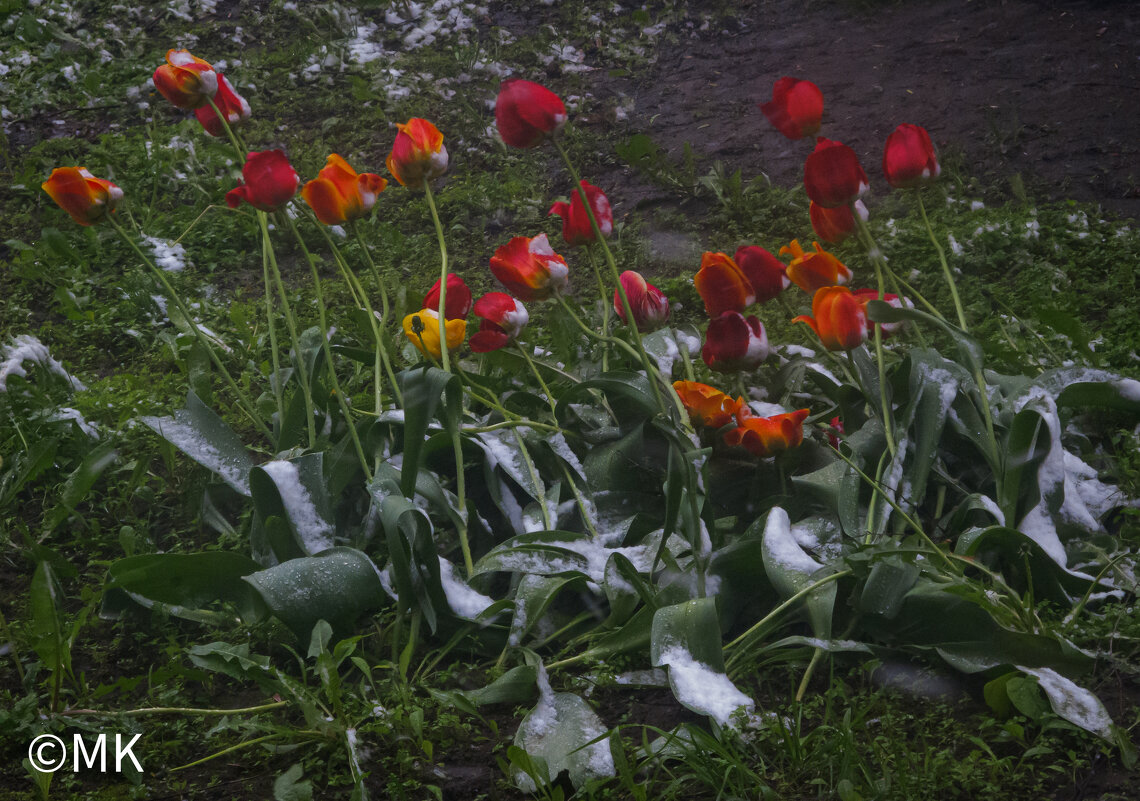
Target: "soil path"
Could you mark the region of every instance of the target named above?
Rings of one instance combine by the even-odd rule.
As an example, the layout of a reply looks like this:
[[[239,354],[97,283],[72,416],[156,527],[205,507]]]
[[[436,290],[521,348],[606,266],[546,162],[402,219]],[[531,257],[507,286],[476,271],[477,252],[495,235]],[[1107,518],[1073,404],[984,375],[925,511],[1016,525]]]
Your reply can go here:
[[[701,158],[743,169],[746,179],[763,172],[779,185],[792,186],[802,179],[802,161],[811,148],[809,141],[788,141],[769,125],[755,104],[770,97],[772,85],[783,74],[814,81],[826,96],[823,135],[850,144],[859,154],[875,188],[886,189],[879,168],[884,141],[898,123],[910,122],[926,126],[941,152],[963,154],[965,173],[1000,182],[1018,173],[1035,197],[1092,201],[1119,215],[1140,218],[1140,13],[1135,2],[971,2],[967,0],[844,3],[833,0],[751,0],[738,10],[736,31],[706,30],[662,53],[650,71],[627,79],[603,79],[602,90],[632,98],[635,106],[629,120],[630,130],[644,132],[675,157],[687,141]]]

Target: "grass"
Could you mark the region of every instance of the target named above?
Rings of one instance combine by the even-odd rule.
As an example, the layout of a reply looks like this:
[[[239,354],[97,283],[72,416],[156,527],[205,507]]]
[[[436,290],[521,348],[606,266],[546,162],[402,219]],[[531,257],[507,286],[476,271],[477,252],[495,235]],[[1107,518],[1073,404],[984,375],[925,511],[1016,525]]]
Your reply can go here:
[[[304,16],[280,1],[251,4],[233,18],[191,1],[154,16],[105,2],[25,4],[16,0],[0,7],[0,29],[12,35],[1,154],[6,241],[0,250],[0,340],[34,333],[88,389],[75,393],[49,375],[35,375],[0,396],[0,577],[6,658],[0,667],[0,798],[323,798],[352,794],[356,755],[373,798],[520,798],[510,777],[510,738],[536,696],[533,690],[484,707],[461,695],[502,677],[508,668],[479,642],[442,636],[408,640],[406,624],[390,606],[340,640],[299,644],[279,621],[227,626],[191,624],[160,604],[146,610],[105,589],[109,564],[135,554],[246,551],[254,522],[249,509],[136,419],[181,407],[188,385],[217,408],[223,398],[187,328],[171,323],[128,248],[101,228],[76,229],[38,188],[54,166],[80,163],[122,185],[131,202],[124,214],[149,235],[184,245],[190,264],[169,277],[234,351],[229,360],[252,387],[269,371],[257,227],[252,215],[220,206],[237,167],[224,141],[212,140],[144,85],[169,45],[228,59],[227,72],[256,108],[243,136],[260,147],[286,146],[299,173],[312,177],[334,150],[359,169],[381,172],[395,121],[425,115],[446,131],[453,167],[438,199],[455,267],[478,294],[496,287],[485,267],[492,251],[514,234],[560,231],[545,211],[570,180],[551,155],[512,153],[486,134],[501,64],[534,75],[556,74],[562,96],[581,96],[576,114],[587,119],[607,111],[586,93],[591,76],[573,70],[579,48],[600,48],[614,69],[636,71],[671,33],[643,34],[645,26],[729,13],[664,3],[605,19],[610,38],[598,40],[590,3],[557,4],[526,36],[510,37],[478,20],[463,36],[404,52],[405,26],[383,24],[384,14],[406,15],[406,3],[310,3]],[[1000,716],[981,704],[981,682],[965,679],[954,701],[922,700],[878,686],[871,664],[840,655],[818,670],[803,703],[792,700],[811,651],[775,652],[746,688],[758,699],[755,721],[740,732],[718,728],[671,700],[655,705],[602,682],[591,697],[616,732],[617,776],[579,789],[580,797],[860,799],[1057,797],[1120,758],[1120,752],[1041,707]],[[923,191],[936,230],[948,242],[967,312],[996,369],[1057,366],[1071,359],[1137,376],[1136,274],[1140,233],[1079,205],[999,200],[950,157],[941,183]],[[604,126],[577,125],[566,143],[585,175],[627,163],[641,181],[659,182],[677,201],[653,216],[631,213],[617,235],[621,268],[642,269],[680,308],[678,323],[703,324],[690,266],[655,267],[654,231],[667,231],[705,251],[759,242],[770,248],[806,234],[806,197],[719,166],[615,146]],[[235,716],[161,715],[112,721],[116,731],[143,732],[144,775],[106,778],[60,771],[42,792],[20,762],[55,686],[65,707],[122,710],[155,707],[232,709],[257,706],[277,693],[289,708]],[[426,207],[392,185],[362,225],[382,272],[397,290],[395,315],[412,310],[436,277],[437,242]],[[1139,635],[1127,605],[1106,603],[1079,617],[1069,631],[1077,644],[1102,653],[1098,673],[1117,724],[1129,731],[1139,722],[1133,685]],[[873,209],[877,237],[899,274],[930,261],[929,243],[907,200],[890,196]],[[1096,465],[1135,498],[1140,492],[1140,449],[1125,417],[1087,421],[1109,443]],[[297,248],[280,247],[288,291],[304,327],[317,322],[311,282]],[[60,640],[46,645],[34,576],[44,563],[58,576]],[[810,343],[782,310],[761,312],[772,341]],[[378,21],[386,57],[354,63],[351,45]],[[951,308],[935,270],[913,279],[935,306]],[[606,675],[648,666],[643,655],[610,657],[593,666]],[[106,719],[77,716],[50,722],[58,730],[108,731]],[[327,257],[322,266],[333,310],[351,305]],[[71,407],[100,431],[97,443],[52,411]],[[370,394],[362,367],[347,376],[355,406],[367,408]],[[1136,510],[1123,510],[1115,533],[1135,552]],[[590,685],[577,673],[552,675],[555,690],[585,693]],[[835,251],[862,276],[870,267],[853,243]],[[195,651],[212,640],[249,648],[242,656]],[[587,596],[561,596],[551,608],[570,619]],[[173,769],[260,737],[266,740],[186,770]],[[250,442],[254,430],[234,409],[225,420]],[[648,759],[647,745],[664,734],[668,759]],[[367,342],[367,326],[346,324],[349,344]],[[259,678],[258,661],[273,667],[273,682]],[[590,284],[575,274],[574,292],[586,296]],[[359,264],[358,245],[344,241],[349,260]],[[552,798],[568,789],[556,782],[543,790]],[[100,442],[114,458],[92,460]]]

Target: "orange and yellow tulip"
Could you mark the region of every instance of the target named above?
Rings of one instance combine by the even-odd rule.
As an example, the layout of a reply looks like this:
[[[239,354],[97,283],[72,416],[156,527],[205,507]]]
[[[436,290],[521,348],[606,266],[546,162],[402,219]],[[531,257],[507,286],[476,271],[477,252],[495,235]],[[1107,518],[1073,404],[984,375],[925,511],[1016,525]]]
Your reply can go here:
[[[104,219],[116,206],[123,196],[122,190],[112,182],[94,177],[85,167],[63,167],[54,169],[48,180],[41,185],[43,190],[80,225],[89,226]]]
[[[718,429],[733,421],[738,415],[741,409],[748,410],[747,406],[742,399],[735,399],[709,385],[693,381],[675,381],[673,386],[694,425]]]
[[[420,118],[412,118],[405,124],[396,124],[399,131],[386,162],[388,169],[401,185],[418,188],[426,182],[442,176],[446,171],[448,164],[448,154],[443,142],[443,134],[430,122]]]
[[[868,335],[868,326],[865,308],[865,302],[857,297],[847,287],[831,286],[817,290],[812,300],[812,316],[798,316],[791,321],[808,324],[816,333],[827,350],[851,350],[864,342]]]
[[[694,278],[694,284],[705,305],[707,314],[714,320],[726,311],[740,312],[756,300],[755,289],[745,274],[733,259],[723,253],[705,252],[702,257],[701,266]]]
[[[726,433],[724,439],[727,445],[744,447],[753,455],[763,458],[797,447],[803,443],[803,423],[809,413],[809,409],[801,409],[794,412],[781,414],[769,417],[737,416],[738,427]]]
[[[812,293],[823,287],[846,284],[852,276],[852,272],[834,256],[821,248],[818,242],[813,243],[814,252],[805,252],[796,239],[788,245],[781,248],[780,255],[790,254],[793,258],[787,269],[787,277],[805,292]]]
[[[378,175],[370,173],[359,174],[340,156],[334,153],[328,156],[326,165],[319,173],[317,178],[307,182],[302,189],[302,195],[319,220],[326,225],[340,225],[362,217],[371,210],[378,196],[387,187],[387,180]]]

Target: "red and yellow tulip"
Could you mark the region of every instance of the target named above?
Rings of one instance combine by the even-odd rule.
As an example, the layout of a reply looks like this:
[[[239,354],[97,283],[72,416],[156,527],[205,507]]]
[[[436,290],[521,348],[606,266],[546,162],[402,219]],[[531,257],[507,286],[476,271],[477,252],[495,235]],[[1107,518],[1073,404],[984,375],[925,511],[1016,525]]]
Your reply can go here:
[[[521,300],[529,302],[544,300],[567,289],[569,273],[568,267],[563,257],[553,251],[545,233],[532,238],[519,236],[497,249],[490,261],[491,272],[510,293]]]
[[[678,381],[673,383],[673,388],[680,398],[694,425],[718,429],[732,422],[742,408],[748,408],[742,399],[735,399],[709,385],[693,381]]]
[[[801,409],[794,412],[781,414],[769,417],[758,417],[737,415],[738,427],[726,433],[723,438],[728,445],[744,447],[755,456],[763,458],[800,446],[803,441],[803,423],[809,413],[809,409]]]
[[[448,164],[448,154],[443,142],[443,134],[430,122],[420,118],[412,118],[405,124],[397,124],[398,132],[390,154],[386,160],[387,168],[401,185],[418,188],[425,182],[442,176],[446,171]]]
[[[780,255],[792,255],[792,260],[787,269],[787,277],[805,292],[812,293],[823,287],[846,284],[852,276],[852,272],[833,255],[823,250],[818,242],[813,243],[814,251],[805,252],[796,239],[788,245],[780,249]]]
[[[756,291],[748,278],[735,261],[724,253],[705,252],[702,257],[701,266],[694,278],[694,286],[704,302],[707,314],[714,319],[729,311],[741,312],[756,300]]]
[[[810,326],[819,337],[825,348],[832,350],[851,350],[864,342],[868,335],[868,323],[865,310],[865,301],[861,301],[847,287],[829,286],[817,290],[812,300],[812,316],[798,316],[791,322],[801,322]]]
[[[340,225],[362,217],[372,209],[378,196],[387,186],[387,180],[378,175],[370,173],[358,174],[339,154],[331,154],[316,178],[306,183],[302,190],[302,195],[318,219],[326,225]]]
[[[54,202],[70,215],[74,221],[81,225],[88,226],[100,221],[113,211],[123,196],[122,190],[112,182],[94,177],[85,167],[63,167],[54,169],[50,177],[41,186]]]
[[[156,89],[174,106],[184,109],[196,109],[209,104],[209,100],[215,96],[219,88],[218,76],[209,63],[192,55],[189,51],[172,49],[167,52],[166,59],[167,63],[158,67],[153,74],[153,81]]]

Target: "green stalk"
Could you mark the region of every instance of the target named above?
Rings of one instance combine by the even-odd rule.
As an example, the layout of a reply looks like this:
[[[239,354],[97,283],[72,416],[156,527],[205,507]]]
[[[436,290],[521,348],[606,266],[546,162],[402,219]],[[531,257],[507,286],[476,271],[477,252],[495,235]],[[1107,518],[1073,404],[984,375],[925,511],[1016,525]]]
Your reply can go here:
[[[278,435],[281,431],[285,420],[285,409],[281,379],[279,348],[274,318],[272,296],[269,271],[268,239],[262,238],[263,279],[265,291],[265,305],[267,322],[271,348],[271,360],[273,372],[272,386],[278,411]]]
[[[557,421],[555,398],[544,380],[527,350],[521,343],[517,342],[514,344],[535,377],[547,399],[552,415]]]
[[[277,701],[261,705],[234,709],[204,708],[163,707],[140,708],[121,711],[103,711],[91,709],[70,709],[57,713],[62,716],[95,716],[118,717],[133,717],[169,714],[211,716],[223,716],[243,714],[251,714],[280,708],[288,705],[289,701]]]
[[[457,529],[467,577],[471,577],[474,571],[472,555],[468,538],[464,466],[460,433],[460,424],[458,420],[451,433],[451,437],[457,473],[456,486],[459,524]]]
[[[222,125],[225,132],[243,165],[246,160],[247,156],[245,151],[234,132],[230,126],[225,116],[221,112],[211,96],[206,99],[210,106],[214,111]]]
[[[215,349],[195,323],[188,307],[163,273],[143,251],[117,220],[113,216],[107,215],[110,223],[155,276],[185,319],[198,341],[206,350],[215,366],[219,370],[234,396],[235,401],[247,415],[260,432],[272,442],[274,438],[272,432],[257,413],[256,409],[221,361]]]
[[[596,279],[602,304],[602,335],[608,337],[611,304],[607,297],[604,281],[595,255],[591,246],[587,244],[584,248]],[[603,373],[608,371],[608,365],[609,349],[608,344],[603,344],[602,361],[602,369]]]
[[[436,232],[440,250],[441,263],[440,282],[440,293],[438,309],[438,321],[442,366],[446,372],[451,372],[449,352],[447,345],[446,319],[445,314],[448,268],[448,253],[443,230],[429,182],[425,178],[423,185],[426,200],[429,207]]]
[[[257,210],[258,218],[272,273],[282,304],[287,327],[293,344],[297,369],[305,402],[308,436],[310,449],[314,448],[316,441],[315,416],[310,378],[299,338],[296,321],[289,302],[288,296],[269,235],[268,224],[268,213]]]
[[[385,324],[389,318],[389,302],[385,283],[367,245],[360,233],[357,223],[354,219],[349,225],[350,230],[364,254],[381,296],[382,318]]]
[[[960,327],[965,332],[969,332],[962,304],[952,272],[948,264],[944,250],[933,229],[926,212],[920,189],[915,188],[914,193],[922,219],[930,239],[936,250],[945,279],[949,287],[952,296]]]
[[[879,378],[879,391],[884,431],[889,451],[893,456],[897,449],[893,429],[893,412],[890,405],[886,380],[881,325],[876,323],[874,327],[874,342]],[[884,259],[868,228],[852,202],[851,211],[861,238],[874,265],[875,269],[879,298],[885,297],[885,284],[883,272]]]

